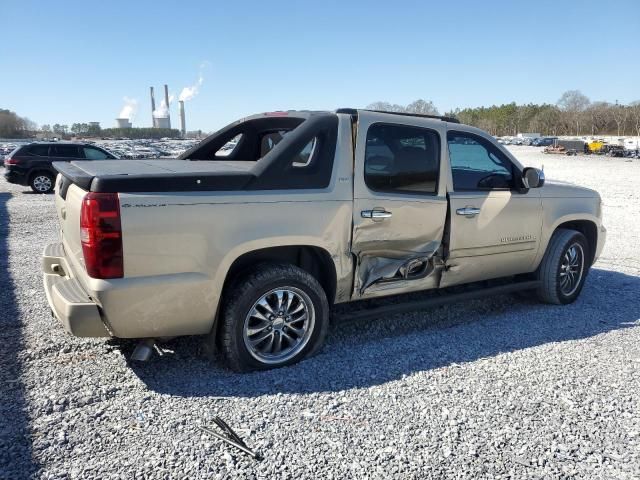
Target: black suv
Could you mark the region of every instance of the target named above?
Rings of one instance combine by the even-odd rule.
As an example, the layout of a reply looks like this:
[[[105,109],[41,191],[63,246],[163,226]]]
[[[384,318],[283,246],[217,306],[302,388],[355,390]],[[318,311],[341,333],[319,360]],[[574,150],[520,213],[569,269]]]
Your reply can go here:
[[[31,187],[34,192],[41,193],[48,193],[53,190],[57,172],[53,167],[52,162],[57,161],[92,160],[115,159],[114,155],[94,145],[81,143],[65,143],[61,142],[49,143],[42,143],[38,142],[19,147],[4,159],[5,172],[4,176],[8,182]]]

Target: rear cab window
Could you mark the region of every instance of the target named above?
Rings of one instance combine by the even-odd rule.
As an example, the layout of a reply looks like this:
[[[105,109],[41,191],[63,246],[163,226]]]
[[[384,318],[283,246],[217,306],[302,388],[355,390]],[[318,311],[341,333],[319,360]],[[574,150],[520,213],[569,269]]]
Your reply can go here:
[[[265,133],[262,137],[260,143],[260,158],[262,158],[266,155],[279,143],[284,139],[288,132],[284,130]],[[298,168],[302,168],[310,165],[317,143],[317,138],[314,137],[310,142],[305,145],[299,153],[292,158],[291,166]]]
[[[179,158],[193,160],[206,160],[251,163],[257,177],[248,189],[314,189],[325,188],[329,185],[333,168],[337,136],[338,118],[335,114],[327,112],[273,112],[252,117],[234,123],[214,134],[192,150],[185,153]]]

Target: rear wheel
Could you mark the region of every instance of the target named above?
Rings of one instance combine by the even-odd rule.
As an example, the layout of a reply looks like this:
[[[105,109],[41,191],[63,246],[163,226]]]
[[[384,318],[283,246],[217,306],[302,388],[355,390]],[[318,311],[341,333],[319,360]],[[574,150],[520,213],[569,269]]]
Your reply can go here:
[[[54,188],[54,177],[50,173],[46,172],[37,172],[31,176],[30,186],[33,191],[37,193],[50,193]]]
[[[576,300],[582,290],[590,265],[590,252],[588,242],[582,233],[573,230],[563,229],[558,229],[553,235],[539,269],[538,275],[542,285],[537,289],[537,295],[540,300],[546,303],[557,304],[568,304]]]
[[[313,276],[296,266],[264,264],[234,284],[225,295],[220,316],[220,350],[228,366],[237,371],[245,371],[274,368],[294,363],[316,352],[323,343],[328,326],[329,306],[324,290]]]

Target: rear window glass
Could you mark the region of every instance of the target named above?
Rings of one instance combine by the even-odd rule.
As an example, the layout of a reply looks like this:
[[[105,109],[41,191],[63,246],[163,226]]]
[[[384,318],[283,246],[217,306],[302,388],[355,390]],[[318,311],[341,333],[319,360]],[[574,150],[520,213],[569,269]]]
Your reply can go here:
[[[260,142],[260,158],[261,158],[268,154],[279,143],[280,143],[291,130],[276,130],[278,131],[269,132],[263,135]],[[304,167],[309,165],[313,157],[317,142],[315,137],[292,159],[292,166],[297,167]]]
[[[18,153],[34,156],[40,156],[45,157],[49,155],[49,145],[31,145],[26,147]]]
[[[52,145],[51,148],[51,156],[60,157],[77,158],[81,158],[77,145]]]
[[[263,135],[260,142],[260,158],[261,158],[268,154],[284,137],[287,132],[286,130],[279,130],[277,131],[269,132]]]

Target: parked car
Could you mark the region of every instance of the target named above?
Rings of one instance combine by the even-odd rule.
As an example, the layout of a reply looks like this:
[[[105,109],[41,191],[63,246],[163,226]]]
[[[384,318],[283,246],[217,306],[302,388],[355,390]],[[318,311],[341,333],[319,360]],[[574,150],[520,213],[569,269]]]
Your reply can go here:
[[[35,142],[18,147],[4,159],[5,171],[4,176],[8,182],[31,187],[34,192],[41,193],[49,193],[53,191],[55,178],[57,173],[52,164],[54,162],[67,162],[75,160],[101,160],[116,159],[117,157],[105,150],[94,145],[83,143],[75,143],[59,142],[47,143]]]
[[[624,149],[628,151],[635,151],[640,150],[640,138],[629,138],[624,140]]]
[[[625,150],[623,146],[621,145],[606,145],[606,148],[602,148],[607,156],[614,157],[624,157],[625,155]]]
[[[14,150],[15,150],[16,146],[15,144],[0,144],[0,161],[2,161]],[[4,162],[0,162],[3,166],[4,166]]]
[[[562,183],[545,182],[542,170],[525,167],[489,134],[449,118],[342,109],[335,112],[276,112],[252,116],[227,126],[184,154],[181,160],[117,161],[54,163],[59,174],[54,197],[63,240],[45,247],[42,269],[48,303],[67,331],[76,336],[148,339],[136,349],[138,359],[150,352],[149,339],[205,334],[208,347],[219,349],[228,366],[239,371],[272,368],[294,363],[318,351],[327,332],[331,305],[429,289],[435,294],[415,304],[402,300],[358,313],[368,317],[494,294],[522,290],[549,304],[569,304],[578,298],[591,265],[601,253],[605,240],[600,196],[595,191]],[[221,150],[239,136],[234,148]]]
[[[531,144],[532,146],[545,147],[554,145],[554,144],[557,139],[557,137],[543,137],[541,138],[535,139]]]

